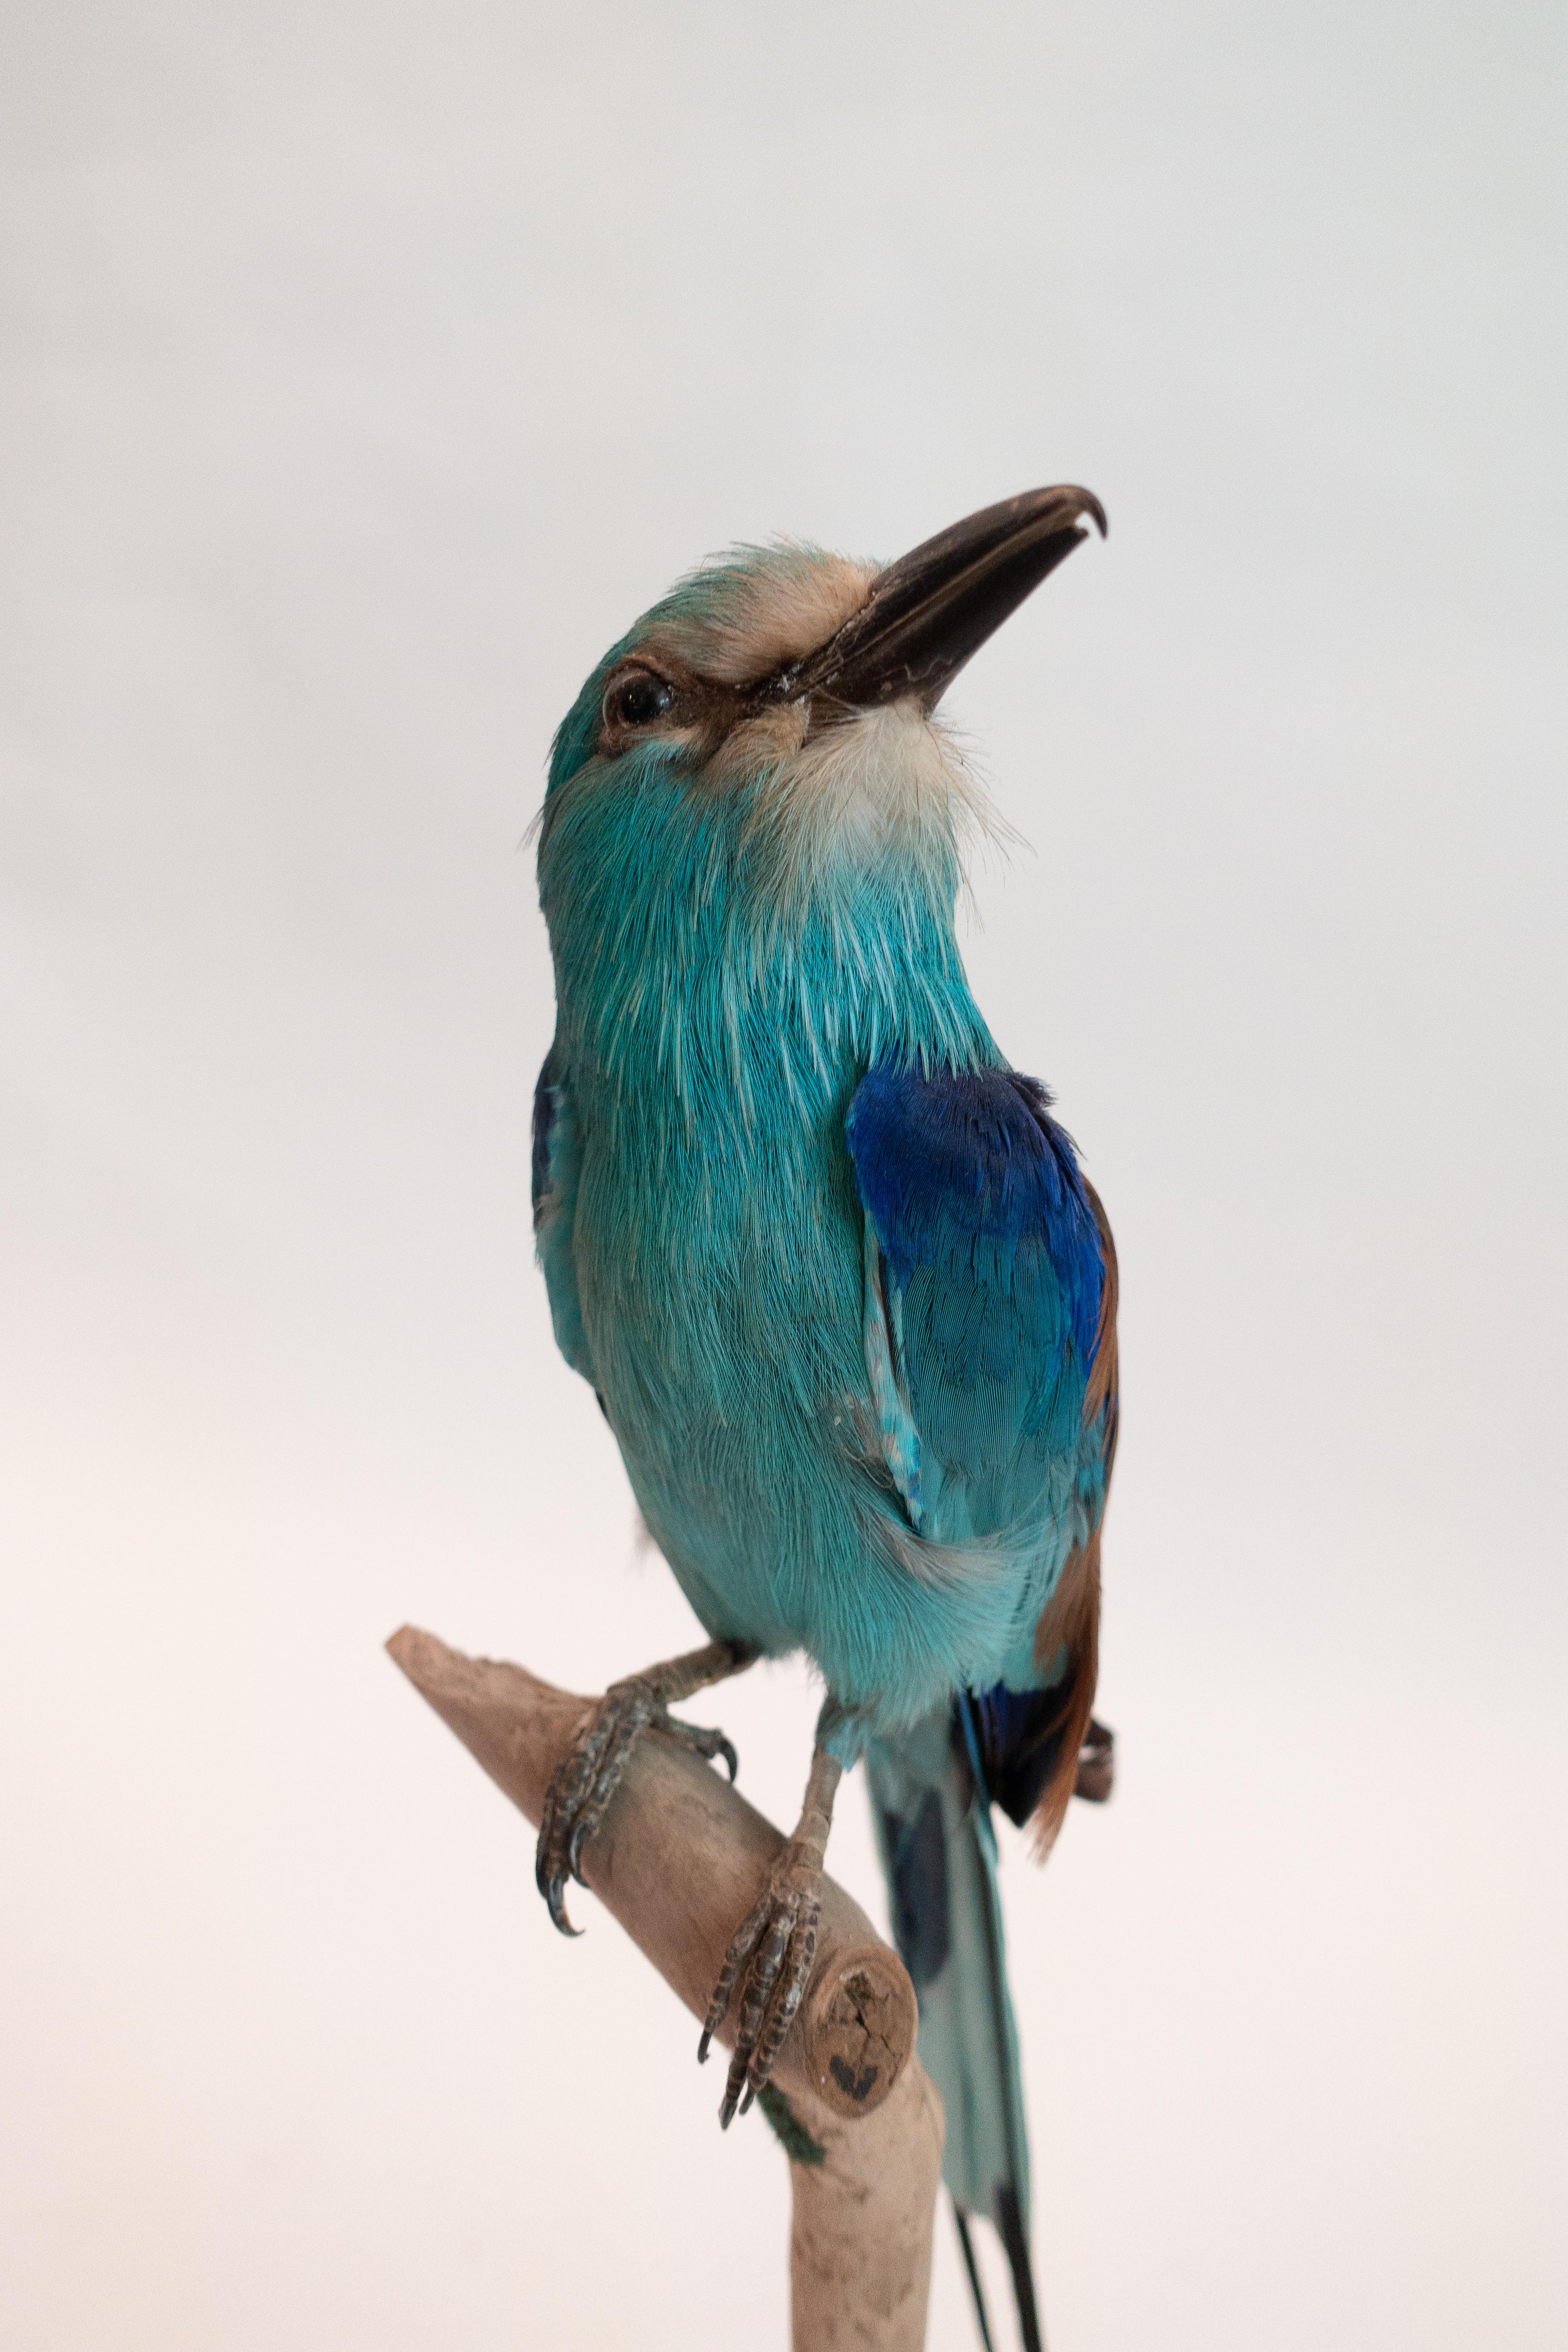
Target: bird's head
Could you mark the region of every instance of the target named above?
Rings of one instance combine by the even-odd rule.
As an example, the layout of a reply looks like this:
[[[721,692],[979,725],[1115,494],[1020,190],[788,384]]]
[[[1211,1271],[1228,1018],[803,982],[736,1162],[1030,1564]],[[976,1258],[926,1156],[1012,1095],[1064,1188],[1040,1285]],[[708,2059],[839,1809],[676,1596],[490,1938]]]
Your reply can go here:
[[[575,798],[658,772],[706,801],[766,784],[766,804],[784,828],[849,834],[872,849],[892,831],[926,823],[967,786],[935,711],[957,672],[1084,537],[1084,517],[1105,532],[1105,510],[1090,491],[1056,486],[988,506],[890,564],[865,564],[795,543],[741,550],[692,573],[642,617],[590,676],[555,740],[544,828],[567,784]]]
[[[963,818],[988,814],[937,709],[957,672],[1085,535],[1084,517],[1105,532],[1105,512],[1089,490],[1056,486],[989,506],[889,564],[863,564],[794,543],[741,550],[689,575],[596,666],[556,736],[538,845],[538,881],[557,961],[557,988],[592,990],[595,1002],[645,1001],[649,972],[731,968],[736,921],[763,955],[792,955],[821,919],[836,961],[845,940],[886,933],[886,956],[953,967]]]

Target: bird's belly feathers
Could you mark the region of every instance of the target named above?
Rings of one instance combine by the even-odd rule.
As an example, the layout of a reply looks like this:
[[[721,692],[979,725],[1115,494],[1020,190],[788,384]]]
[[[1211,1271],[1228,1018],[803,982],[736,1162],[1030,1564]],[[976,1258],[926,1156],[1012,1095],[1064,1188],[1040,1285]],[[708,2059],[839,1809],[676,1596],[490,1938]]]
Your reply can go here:
[[[948,1558],[914,1541],[880,1453],[864,1348],[863,1210],[842,1135],[842,1108],[812,1120],[784,1117],[715,1150],[699,1136],[672,1137],[628,1118],[624,1097],[614,1129],[585,1129],[574,1250],[583,1313],[601,1394],[646,1522],[705,1626],[778,1654],[804,1647],[837,1695],[887,1726],[916,1718],[958,1683],[980,1687],[1027,1666],[1035,1620],[1071,1542],[1068,1465],[1059,1529],[1047,1500],[1009,1544]],[[929,1551],[929,1573],[910,1561]]]

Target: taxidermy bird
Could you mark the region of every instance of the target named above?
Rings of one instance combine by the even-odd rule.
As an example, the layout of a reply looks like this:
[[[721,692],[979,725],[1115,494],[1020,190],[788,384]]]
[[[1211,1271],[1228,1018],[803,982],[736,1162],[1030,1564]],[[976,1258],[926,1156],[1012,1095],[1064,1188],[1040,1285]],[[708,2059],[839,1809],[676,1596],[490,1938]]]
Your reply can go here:
[[[805,1652],[826,1685],[800,1822],[730,1945],[698,2053],[732,2009],[739,2027],[720,2119],[763,2088],[810,1973],[833,1798],[843,1769],[867,1759],[899,1944],[921,2000],[921,2053],[946,2104],[945,2166],[973,2284],[972,2213],[994,2221],[1010,2258],[1026,2344],[1039,2342],[1027,2247],[1027,2170],[1017,2051],[1005,1974],[992,1806],[1052,1843],[1073,1790],[1107,1792],[1110,1738],[1093,1725],[1102,1515],[1117,1425],[1114,1251],[1103,1213],[1041,1084],[1012,1069],[970,994],[954,929],[964,837],[980,799],[938,712],[947,685],[989,636],[1105,515],[1088,491],[1050,487],[990,507],[881,569],[791,543],[740,550],[693,572],[639,620],[595,668],[555,738],[539,838],[540,887],[553,952],[559,1018],[534,1107],[534,1221],[559,1348],[597,1393],[647,1527],[710,1639],[703,1649],[617,1682],[585,1720],[550,1790],[538,1843],[538,1881],[557,1927],[570,1932],[563,1896],[638,1738],[649,1727],[735,1769],[731,1744],[668,1710],[760,1657]]]

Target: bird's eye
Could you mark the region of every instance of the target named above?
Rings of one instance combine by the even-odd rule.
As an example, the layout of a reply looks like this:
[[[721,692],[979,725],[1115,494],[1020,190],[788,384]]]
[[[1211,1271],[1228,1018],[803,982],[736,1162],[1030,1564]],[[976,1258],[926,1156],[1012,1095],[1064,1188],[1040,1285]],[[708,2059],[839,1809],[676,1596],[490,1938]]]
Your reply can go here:
[[[613,683],[605,697],[604,716],[607,723],[623,728],[640,728],[649,725],[668,711],[674,698],[673,690],[666,680],[649,670],[638,669]]]

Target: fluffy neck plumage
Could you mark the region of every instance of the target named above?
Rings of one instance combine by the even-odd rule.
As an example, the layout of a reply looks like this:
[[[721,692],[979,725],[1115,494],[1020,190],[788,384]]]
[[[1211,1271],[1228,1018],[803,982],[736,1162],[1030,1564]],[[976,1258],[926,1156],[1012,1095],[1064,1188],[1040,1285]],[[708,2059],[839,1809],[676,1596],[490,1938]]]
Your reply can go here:
[[[960,869],[951,807],[933,773],[889,788],[876,770],[876,737],[848,746],[855,766],[804,763],[735,782],[696,777],[656,754],[579,772],[552,797],[540,849],[541,892],[555,957],[562,1048],[578,1077],[610,1112],[631,1093],[655,1096],[683,1126],[720,1136],[775,1124],[769,1108],[811,1119],[875,1060],[973,1069],[1001,1060],[968,991],[952,921]]]

